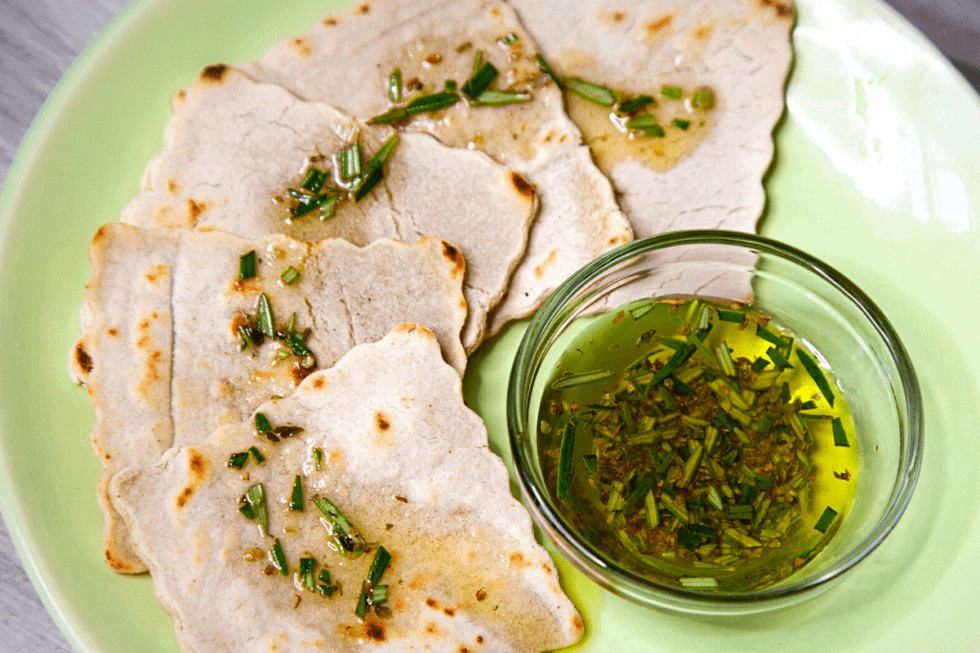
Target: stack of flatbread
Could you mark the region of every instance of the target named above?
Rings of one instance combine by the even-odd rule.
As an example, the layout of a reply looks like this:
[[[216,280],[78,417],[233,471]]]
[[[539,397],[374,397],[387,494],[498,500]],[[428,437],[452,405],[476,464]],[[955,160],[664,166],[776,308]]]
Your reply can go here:
[[[578,2],[570,0],[377,0],[319,20],[309,32],[274,46],[259,62],[209,65],[175,97],[162,149],[146,166],[138,195],[93,237],[81,332],[71,353],[71,378],[85,385],[96,413],[93,448],[104,464],[98,497],[106,519],[104,546],[109,567],[126,574],[149,570],[186,651],[348,650],[369,642],[381,649],[537,651],[578,641],[584,624],[558,585],[554,564],[534,539],[528,515],[511,496],[505,467],[489,450],[484,425],[464,404],[460,381],[468,355],[509,321],[529,315],[571,273],[597,256],[636,237],[696,226],[752,231],[765,203],[762,187],[790,60],[791,7],[781,0]],[[689,94],[673,104],[656,95],[670,116],[702,119],[652,159],[650,143],[623,146],[606,132],[623,120],[608,108],[589,109],[559,81],[574,77],[635,97],[677,84]],[[417,97],[456,92],[459,100],[394,120],[377,119]],[[497,102],[477,102],[461,92],[488,62],[499,72],[488,88]],[[337,518],[322,511],[326,499],[362,542],[356,550],[341,550]],[[691,105],[691,88],[713,89],[711,111]],[[328,209],[296,210],[328,186]],[[372,562],[384,550],[391,559],[378,576]],[[255,487],[264,487],[264,507],[256,506]]]

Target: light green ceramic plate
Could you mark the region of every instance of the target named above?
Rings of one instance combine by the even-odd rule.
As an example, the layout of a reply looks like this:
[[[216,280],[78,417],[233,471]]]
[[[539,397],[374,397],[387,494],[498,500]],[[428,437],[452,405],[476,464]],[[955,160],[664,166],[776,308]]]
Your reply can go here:
[[[931,45],[883,4],[869,0],[800,0],[795,42],[797,58],[788,95],[788,112],[777,133],[777,160],[766,184],[770,200],[762,231],[821,257],[860,284],[893,320],[917,367],[926,403],[925,454],[919,486],[905,516],[886,542],[842,585],[801,608],[769,616],[716,622],[645,610],[611,596],[562,564],[563,582],[585,616],[589,632],[582,651],[938,651],[980,651],[980,317],[980,142],[980,100]],[[17,156],[0,199],[0,331],[5,341],[0,367],[0,497],[5,518],[33,581],[72,645],[86,653],[177,652],[172,622],[154,598],[149,578],[116,577],[101,561],[101,518],[94,496],[99,467],[87,444],[93,417],[84,391],[69,384],[66,371],[67,353],[78,328],[76,316],[88,274],[87,243],[99,224],[117,219],[123,204],[135,194],[143,165],[159,149],[171,92],[189,83],[203,64],[255,59],[276,41],[301,31],[338,2],[255,0],[147,0],[125,11],[73,66],[46,103]],[[467,398],[488,424],[494,449],[507,459],[504,411],[505,377],[523,327],[517,324],[478,352],[466,380]]]

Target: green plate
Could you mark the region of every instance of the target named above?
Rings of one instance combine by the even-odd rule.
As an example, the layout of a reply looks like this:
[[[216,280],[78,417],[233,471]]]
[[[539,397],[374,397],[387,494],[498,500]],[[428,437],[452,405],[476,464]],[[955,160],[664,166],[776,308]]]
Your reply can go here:
[[[787,113],[777,132],[777,159],[766,184],[770,200],[761,231],[819,256],[855,280],[883,308],[904,340],[919,374],[926,404],[925,453],[919,486],[904,518],[885,542],[843,584],[802,607],[767,616],[718,621],[644,610],[599,589],[559,560],[565,587],[583,612],[589,630],[581,651],[980,651],[980,346],[978,340],[980,269],[980,150],[976,136],[980,118],[980,100],[938,52],[892,11],[875,0],[800,0]],[[0,497],[5,518],[26,567],[47,606],[75,648],[88,653],[177,652],[172,622],[155,599],[149,579],[115,576],[101,560],[101,517],[94,496],[100,467],[87,442],[94,418],[84,391],[68,382],[66,362],[89,269],[85,249],[97,226],[117,219],[123,204],[136,193],[142,167],[159,148],[172,92],[188,84],[204,64],[256,59],[277,40],[299,33],[343,0],[248,0],[147,0],[127,9],[71,68],[43,107],[16,157],[0,199],[0,332],[6,340],[0,366]],[[507,460],[504,405],[506,375],[523,327],[516,324],[477,353],[465,381],[466,397],[487,422],[493,448]]]

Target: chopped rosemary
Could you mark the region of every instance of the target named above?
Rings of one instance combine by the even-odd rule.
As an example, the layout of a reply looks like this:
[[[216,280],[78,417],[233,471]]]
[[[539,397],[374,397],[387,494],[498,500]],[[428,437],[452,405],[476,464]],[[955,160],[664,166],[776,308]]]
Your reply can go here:
[[[387,600],[388,586],[378,584],[391,561],[391,556],[383,546],[379,546],[368,572],[367,577],[363,584],[356,608],[355,613],[359,618],[364,619],[369,606],[380,604]]]
[[[307,171],[305,178],[301,184],[301,188],[312,193],[318,193],[323,186],[327,178],[327,173],[319,170],[311,166]]]
[[[626,102],[621,103],[615,108],[619,113],[626,114],[630,114],[651,104],[655,104],[655,100],[652,96],[643,94]]]
[[[714,96],[712,90],[709,88],[703,87],[694,91],[691,101],[692,107],[699,109],[709,109],[713,107],[714,103]]]
[[[450,107],[459,101],[459,95],[453,92],[439,92],[419,95],[412,98],[405,107],[405,111],[410,115],[420,113],[434,111]]]
[[[255,277],[256,273],[256,254],[255,250],[252,250],[240,257],[239,280],[244,280]]]
[[[542,71],[546,73],[557,84],[560,89],[565,88],[561,80],[550,65],[547,62],[540,53],[536,53],[535,57],[538,64]]]
[[[575,428],[573,424],[569,423],[565,427],[561,442],[561,446],[558,469],[558,474],[556,494],[560,499],[565,498],[571,482],[572,466],[572,458],[575,446]]]
[[[316,591],[316,576],[314,572],[316,565],[316,559],[304,557],[299,559],[299,568],[297,574],[297,580],[301,587],[309,591]]]
[[[279,539],[276,539],[274,544],[270,552],[269,557],[272,564],[281,574],[283,576],[288,576],[289,572],[285,554]]]
[[[829,507],[826,507],[820,518],[818,520],[814,527],[817,530],[825,534],[839,513]]]
[[[498,74],[498,69],[489,62],[484,62],[468,80],[462,85],[461,89],[471,100],[477,98],[482,92],[486,90]]]
[[[604,86],[585,81],[577,78],[566,78],[565,83],[566,89],[584,99],[603,106],[611,107],[618,101],[618,94],[614,91]]]
[[[395,68],[392,72],[389,78],[389,98],[391,102],[398,103],[402,101],[402,78],[400,68]]]
[[[275,338],[276,334],[273,315],[268,296],[263,292],[259,297],[257,311],[257,324],[258,328],[266,337]]]
[[[470,102],[471,106],[500,106],[531,101],[532,97],[531,94],[526,92],[514,92],[485,90]]]
[[[322,450],[318,448],[313,448],[312,453],[314,462],[314,466],[316,471],[321,471],[322,466],[323,454]]]
[[[315,497],[311,499],[324,516],[321,521],[331,537],[331,549],[343,556],[350,554],[356,557],[360,555],[365,551],[366,545],[365,541],[342,512],[331,502],[325,498]]]
[[[836,417],[832,421],[832,428],[834,444],[839,447],[850,447],[841,419],[842,418]]]
[[[834,394],[830,386],[818,365],[811,356],[802,350],[798,349],[797,354],[799,359],[808,373],[816,384],[831,407],[833,407],[835,398]]]
[[[304,503],[302,481],[302,477],[296,474],[293,486],[290,500],[288,505],[289,510],[302,512],[304,509]]]
[[[264,485],[260,483],[249,488],[246,493],[246,498],[252,512],[259,523],[260,530],[263,535],[267,535],[269,527],[269,518],[264,489]]]
[[[288,266],[286,270],[282,273],[280,277],[285,284],[290,285],[292,284],[299,278],[300,274],[293,266]]]

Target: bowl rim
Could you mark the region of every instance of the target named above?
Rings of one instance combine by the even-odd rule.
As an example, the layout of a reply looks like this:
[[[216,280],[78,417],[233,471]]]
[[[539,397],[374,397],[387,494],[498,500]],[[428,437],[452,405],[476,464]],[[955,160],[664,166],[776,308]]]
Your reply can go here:
[[[725,604],[763,609],[765,603],[780,603],[782,599],[799,596],[839,578],[871,553],[896,526],[911,499],[920,471],[922,456],[923,405],[919,383],[909,356],[896,331],[881,310],[865,292],[832,266],[795,247],[760,235],[722,230],[683,230],[636,240],[609,251],[579,269],[556,289],[534,314],[515,355],[508,383],[506,405],[509,442],[521,491],[539,525],[553,538],[556,531],[563,541],[556,544],[571,548],[579,560],[569,560],[577,566],[588,565],[587,575],[612,587],[633,589],[625,594],[628,598],[680,610],[677,602],[704,606]],[[806,581],[746,592],[708,592],[663,584],[624,568],[602,555],[578,536],[562,516],[550,507],[548,497],[533,483],[530,468],[520,443],[525,426],[529,398],[520,396],[540,362],[534,356],[555,325],[561,324],[581,301],[569,307],[565,304],[596,276],[639,255],[672,247],[701,244],[742,247],[772,255],[807,269],[836,289],[862,313],[883,341],[898,372],[901,387],[908,419],[905,424],[907,440],[904,454],[899,461],[899,470],[886,507],[874,529],[833,567]],[[662,593],[669,602],[656,601],[649,593]],[[636,589],[644,596],[636,597]]]

